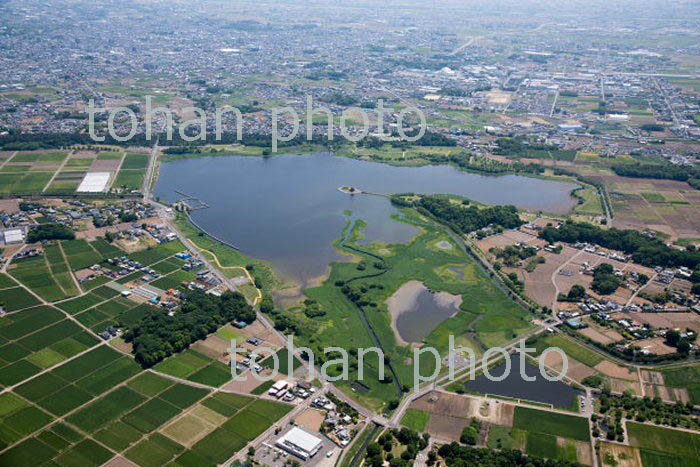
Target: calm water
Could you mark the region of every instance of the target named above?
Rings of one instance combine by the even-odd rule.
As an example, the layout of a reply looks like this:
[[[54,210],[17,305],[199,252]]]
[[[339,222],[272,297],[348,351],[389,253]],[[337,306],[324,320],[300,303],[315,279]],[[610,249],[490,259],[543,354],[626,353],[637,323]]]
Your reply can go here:
[[[427,336],[442,322],[461,310],[455,303],[441,303],[436,299],[436,295],[430,292],[427,288],[423,288],[417,295],[414,302],[409,305],[396,319],[396,329],[403,340],[407,342],[418,343]]]
[[[398,167],[331,156],[327,154],[301,155],[285,155],[268,158],[234,156],[187,159],[163,164],[155,190],[156,195],[169,202],[183,198],[173,190],[180,190],[209,204],[211,208],[193,212],[193,219],[212,234],[237,246],[247,255],[269,261],[282,275],[303,285],[326,272],[328,263],[339,258],[331,243],[338,238],[346,220],[342,214],[343,210],[352,210],[354,216],[367,220],[366,241],[405,242],[417,233],[416,228],[391,220],[389,216],[397,211],[386,198],[366,195],[349,196],[336,190],[342,185],[352,185],[368,191],[383,193],[415,192],[420,193],[452,193],[490,204],[513,204],[519,207],[563,214],[577,203],[569,194],[576,185],[511,175],[499,177],[491,177],[463,172],[448,166]]]
[[[496,382],[489,380],[483,374],[465,384],[466,391],[524,399],[545,403],[550,403],[557,407],[567,408],[571,406],[574,397],[578,394],[576,390],[562,382],[553,382],[545,380],[539,372],[539,367],[526,362],[525,375],[537,378],[533,382],[522,380],[520,373],[520,355],[511,355],[511,370],[509,376],[502,381]],[[504,363],[490,370],[491,376],[500,377],[506,368]]]

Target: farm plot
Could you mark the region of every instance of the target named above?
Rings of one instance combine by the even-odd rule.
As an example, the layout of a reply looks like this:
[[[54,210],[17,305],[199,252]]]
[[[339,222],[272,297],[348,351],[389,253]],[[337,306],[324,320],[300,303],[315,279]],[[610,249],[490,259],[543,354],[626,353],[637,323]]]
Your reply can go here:
[[[130,259],[138,262],[145,266],[149,266],[172,256],[177,253],[186,249],[180,241],[174,241],[147,248],[147,249],[136,252],[129,255]]]
[[[49,415],[20,398],[16,395],[11,393],[5,393],[0,396],[0,448],[3,448],[34,432],[53,420]]]
[[[101,262],[105,258],[93,248],[90,245],[86,240],[79,239],[73,240],[63,241],[61,245],[70,265],[71,269],[74,271],[87,268]]]
[[[0,296],[0,305],[4,306],[6,312],[11,312],[20,310],[35,306],[42,302],[24,288],[18,286],[18,287],[7,288],[2,290],[2,294]]]
[[[662,372],[664,381],[667,386],[678,390],[686,389],[690,400],[694,404],[700,404],[700,366],[696,365],[697,366],[688,366],[666,370]]]
[[[44,306],[39,306],[11,315],[5,319],[6,324],[0,328],[0,336],[6,341],[0,348],[0,384],[7,386],[14,385],[46,368],[53,366],[81,352],[98,343],[98,339],[90,335],[74,323],[63,318],[63,314],[52,308]]]
[[[519,429],[541,433],[546,435],[559,436],[585,442],[589,442],[589,425],[586,418],[522,407],[516,407],[513,426]]]
[[[629,439],[631,445],[646,450],[669,454],[673,456],[678,456],[696,459],[700,458],[700,434],[693,433],[650,425],[645,425],[631,422],[627,422],[626,426]]]
[[[44,256],[35,256],[13,261],[8,269],[8,271],[14,278],[41,297],[47,301],[55,301],[65,299],[77,292],[76,288],[66,285],[68,293],[61,287],[54,277]],[[62,263],[57,263],[56,270],[62,273],[68,272],[63,269],[66,266]],[[70,277],[63,275],[60,281],[69,284]]]

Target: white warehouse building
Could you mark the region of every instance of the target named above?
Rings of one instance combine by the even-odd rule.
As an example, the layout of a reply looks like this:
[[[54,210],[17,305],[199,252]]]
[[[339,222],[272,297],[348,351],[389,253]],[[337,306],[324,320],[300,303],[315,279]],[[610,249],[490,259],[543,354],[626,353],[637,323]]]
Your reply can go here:
[[[322,447],[322,440],[315,436],[297,427],[294,427],[284,435],[277,440],[276,445],[280,448],[304,460],[307,460],[315,455]]]

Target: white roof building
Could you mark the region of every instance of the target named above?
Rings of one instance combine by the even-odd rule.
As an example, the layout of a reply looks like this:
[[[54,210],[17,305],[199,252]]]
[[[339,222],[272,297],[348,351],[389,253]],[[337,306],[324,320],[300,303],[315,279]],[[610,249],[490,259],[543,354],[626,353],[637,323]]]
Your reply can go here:
[[[111,172],[88,172],[75,192],[82,192],[93,193],[104,192],[111,177]]]
[[[306,460],[315,455],[322,447],[322,440],[315,436],[297,427],[295,427],[277,440],[276,445],[290,453],[304,460]]]
[[[10,229],[12,230],[7,230],[3,232],[4,240],[5,244],[22,243],[24,240],[24,235],[22,229]]]

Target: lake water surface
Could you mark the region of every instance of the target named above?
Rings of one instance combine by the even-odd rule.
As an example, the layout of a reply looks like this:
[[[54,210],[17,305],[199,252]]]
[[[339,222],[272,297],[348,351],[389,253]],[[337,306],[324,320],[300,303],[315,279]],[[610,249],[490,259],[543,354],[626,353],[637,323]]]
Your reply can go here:
[[[154,192],[163,200],[173,202],[182,198],[175,189],[209,203],[212,208],[194,211],[191,216],[201,226],[212,234],[239,247],[246,255],[269,261],[283,277],[303,285],[324,274],[329,263],[340,258],[331,243],[339,237],[346,220],[342,211],[351,210],[355,216],[366,220],[365,241],[406,242],[418,232],[414,227],[390,219],[391,214],[398,212],[386,198],[366,195],[349,196],[338,191],[339,186],[352,185],[371,192],[384,193],[416,192],[428,194],[452,193],[490,204],[513,204],[519,207],[556,213],[568,212],[577,202],[569,193],[576,185],[569,183],[543,180],[513,175],[494,177],[465,172],[449,166],[399,167],[332,156],[327,153],[308,155],[283,155],[267,158],[236,156],[207,157],[181,160],[162,164]]]
[[[545,380],[540,374],[538,366],[526,362],[525,371],[526,376],[535,377],[536,381],[525,381],[520,374],[520,355],[511,355],[511,369],[509,375],[502,381],[498,382],[490,380],[483,374],[464,384],[467,391],[485,394],[499,395],[508,397],[553,404],[555,407],[566,408],[571,406],[574,398],[579,392],[562,382],[554,382]],[[505,370],[505,362],[490,370],[490,374],[495,377],[501,377]]]

